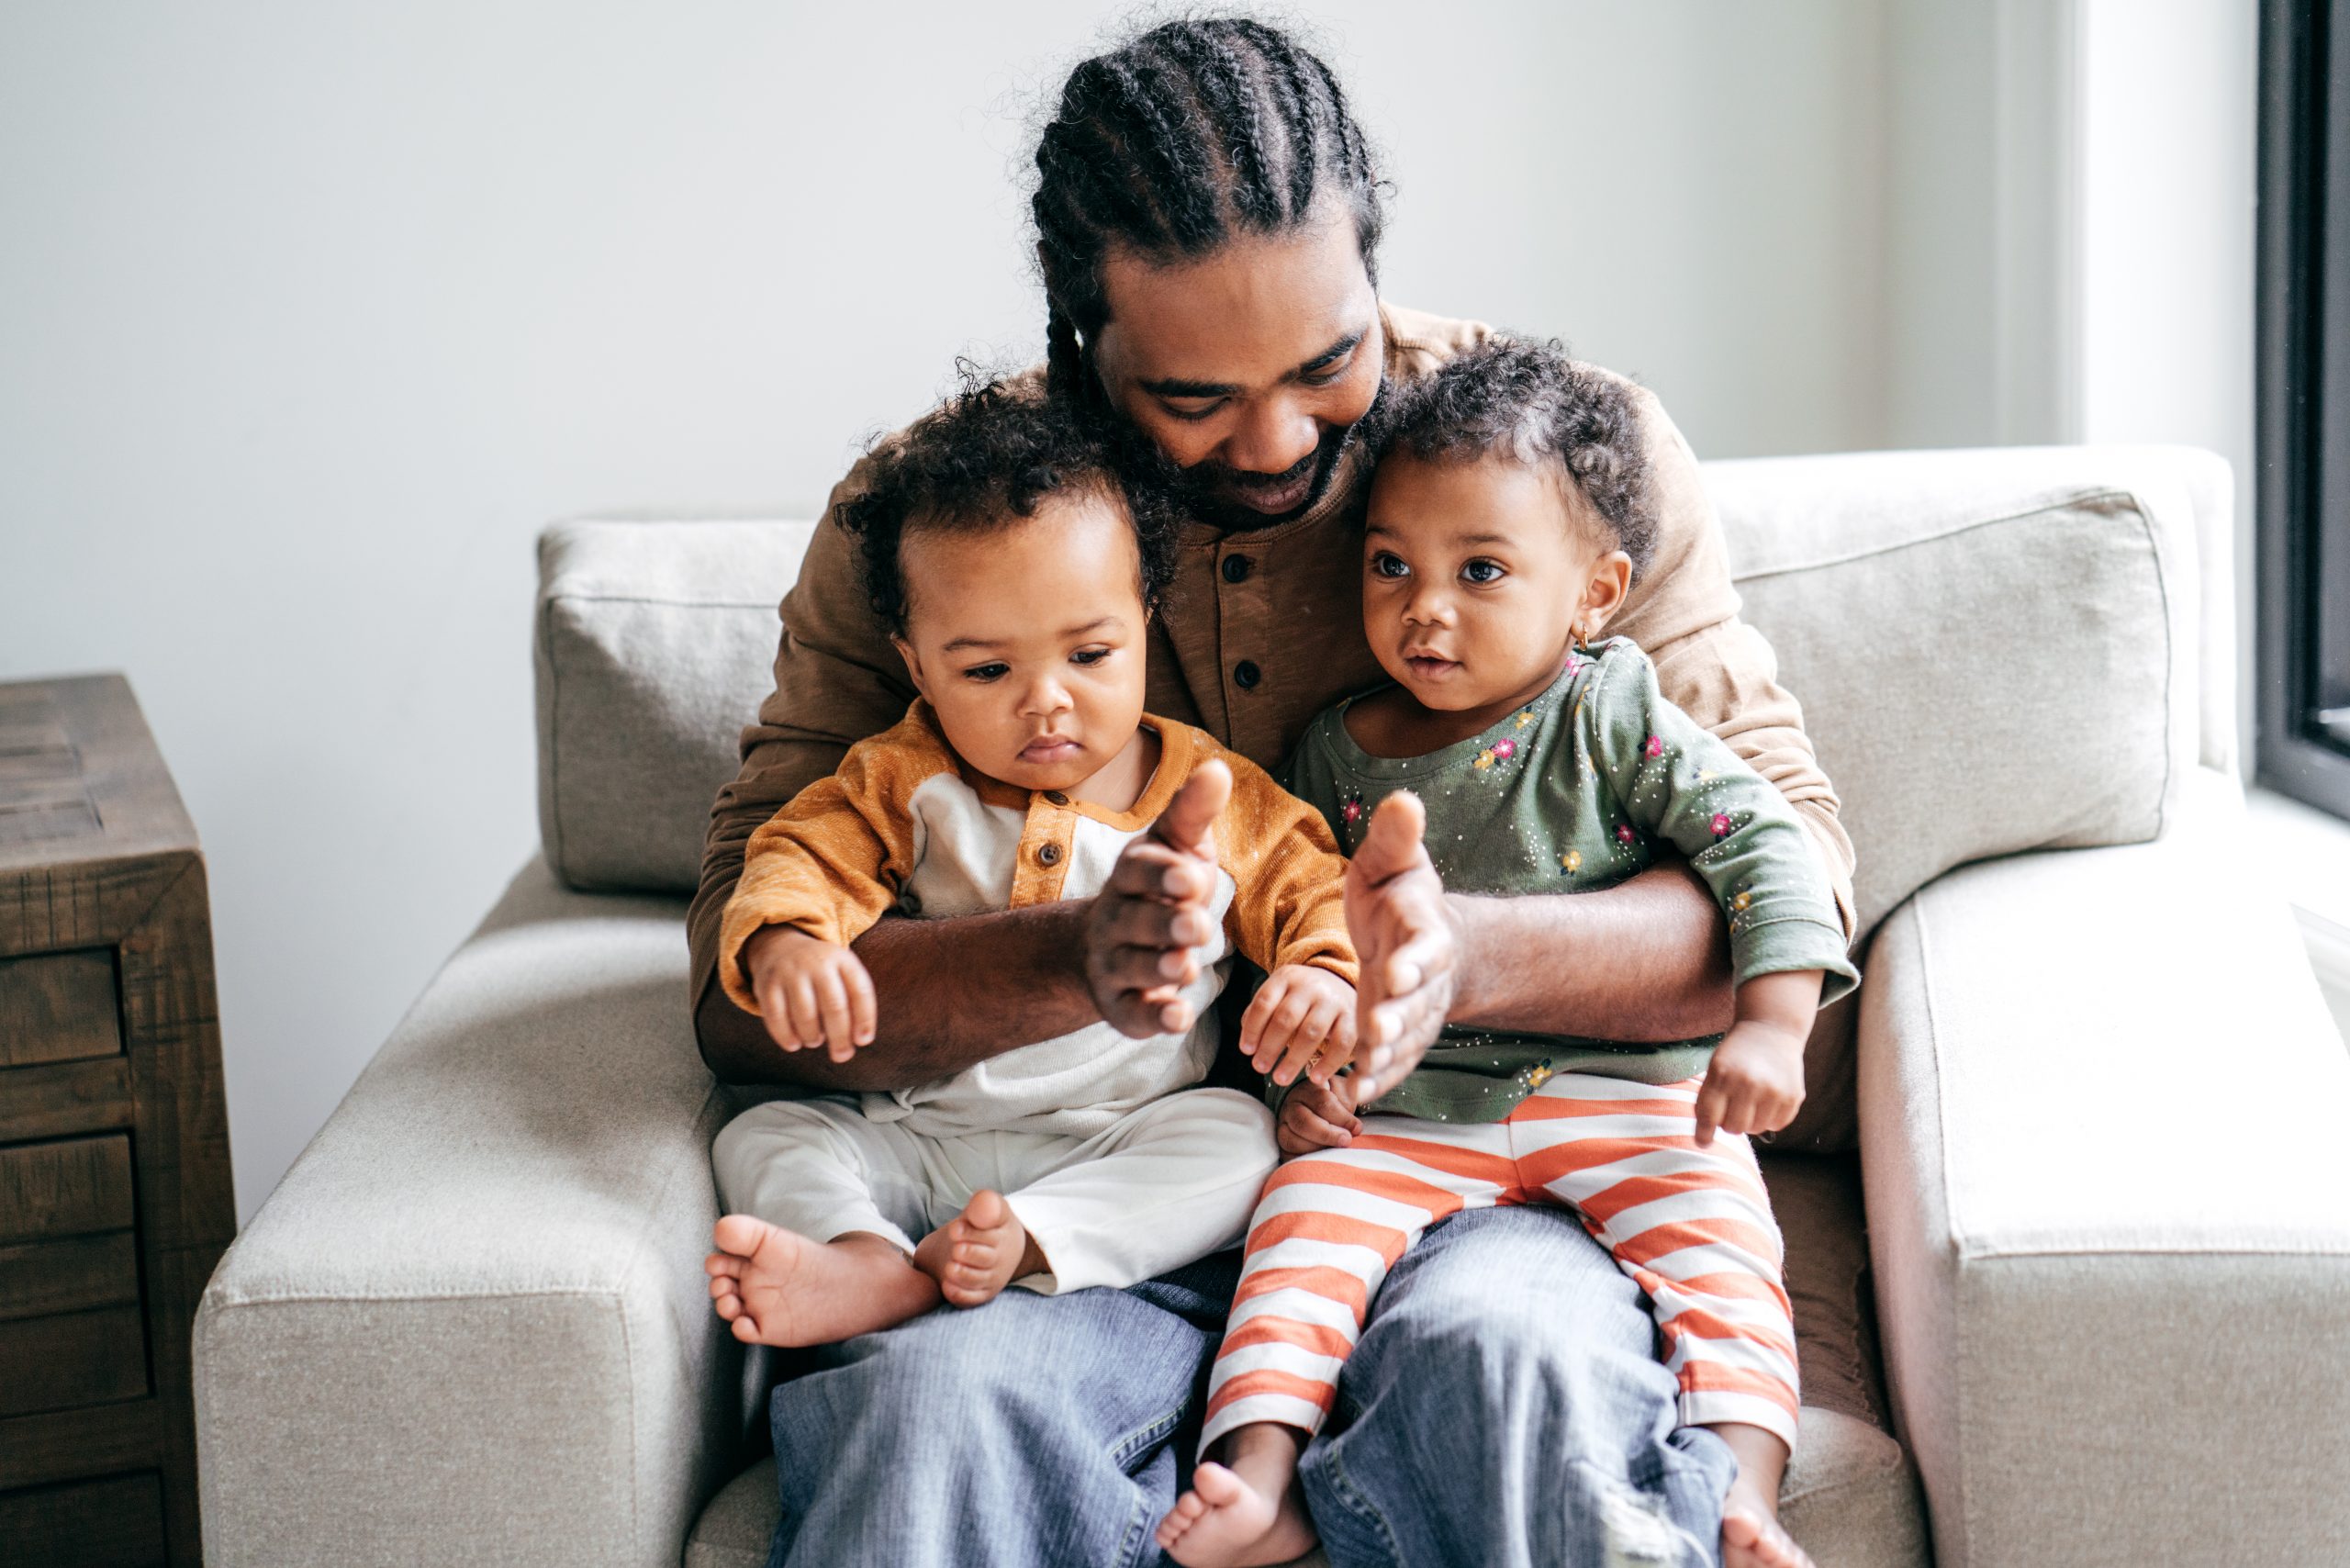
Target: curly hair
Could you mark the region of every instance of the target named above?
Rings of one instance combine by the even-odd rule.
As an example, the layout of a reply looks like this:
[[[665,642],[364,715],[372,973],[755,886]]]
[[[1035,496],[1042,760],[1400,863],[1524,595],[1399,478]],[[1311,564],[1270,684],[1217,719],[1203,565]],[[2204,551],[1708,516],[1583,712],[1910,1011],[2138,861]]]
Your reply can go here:
[[[1570,359],[1561,342],[1495,336],[1451,359],[1431,374],[1393,388],[1380,409],[1370,438],[1379,457],[1400,450],[1425,461],[1456,461],[1499,454],[1524,465],[1551,465],[1575,486],[1631,561],[1635,579],[1645,571],[1654,550],[1657,521],[1641,425],[1630,383]]]
[[[1017,377],[989,376],[965,364],[962,388],[902,432],[873,442],[865,488],[834,508],[834,520],[856,544],[863,585],[876,615],[897,635],[906,631],[909,599],[899,547],[910,533],[984,534],[1032,517],[1044,498],[1058,494],[1096,494],[1114,503],[1132,524],[1140,560],[1139,591],[1146,609],[1155,610],[1174,571],[1176,520],[1161,504],[1127,492],[1119,478],[1113,454],[1094,428],[1064,401]]]
[[[1383,223],[1382,191],[1370,144],[1328,66],[1283,31],[1243,17],[1167,21],[1072,69],[1035,152],[1037,184],[1031,203],[1047,306],[1047,375],[1054,389],[1068,396],[1087,396],[1080,336],[1090,340],[1108,319],[1100,267],[1113,242],[1169,259],[1206,256],[1238,233],[1281,235],[1299,228],[1326,189],[1343,197],[1353,219],[1361,257],[1375,282],[1375,256]]]

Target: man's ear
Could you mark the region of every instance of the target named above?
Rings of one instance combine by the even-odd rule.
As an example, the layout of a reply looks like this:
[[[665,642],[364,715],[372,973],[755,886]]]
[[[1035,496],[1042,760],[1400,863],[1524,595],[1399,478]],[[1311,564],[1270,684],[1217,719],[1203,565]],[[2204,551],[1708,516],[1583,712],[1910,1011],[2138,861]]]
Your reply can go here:
[[[1603,556],[1595,565],[1583,590],[1579,618],[1583,638],[1586,642],[1597,639],[1606,623],[1620,608],[1628,590],[1632,566],[1628,554],[1618,549]]]
[[[890,640],[892,644],[905,664],[911,679],[920,695],[927,700],[930,696],[919,655],[907,639],[901,634],[892,634]]]

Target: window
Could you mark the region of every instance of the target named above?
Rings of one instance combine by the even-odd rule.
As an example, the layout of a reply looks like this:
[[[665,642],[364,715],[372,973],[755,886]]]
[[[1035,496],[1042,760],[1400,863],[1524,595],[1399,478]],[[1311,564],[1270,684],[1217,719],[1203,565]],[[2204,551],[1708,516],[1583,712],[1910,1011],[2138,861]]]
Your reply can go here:
[[[2258,358],[2258,774],[2263,784],[2350,818],[2350,0],[2264,0],[2261,73]]]

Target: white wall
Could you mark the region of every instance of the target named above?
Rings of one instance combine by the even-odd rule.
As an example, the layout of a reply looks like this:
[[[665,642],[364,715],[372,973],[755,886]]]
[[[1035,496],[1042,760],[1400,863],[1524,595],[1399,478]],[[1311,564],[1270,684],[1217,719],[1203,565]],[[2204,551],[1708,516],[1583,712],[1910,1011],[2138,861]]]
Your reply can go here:
[[[959,350],[1035,354],[1042,337],[1015,185],[1028,92],[1080,52],[1112,6],[1046,0],[981,7],[412,4],[368,8],[223,0],[201,7],[48,5],[0,7],[0,678],[104,667],[129,671],[209,849],[240,1214],[250,1215],[445,954],[534,845],[527,630],[533,533],[551,516],[621,507],[813,508],[862,431],[917,410]],[[1886,440],[1880,7],[1844,0],[1453,5],[1440,14],[1398,0],[1315,12],[1400,184],[1385,282],[1395,298],[1566,336],[1587,355],[1646,375],[1708,455],[1865,446]]]

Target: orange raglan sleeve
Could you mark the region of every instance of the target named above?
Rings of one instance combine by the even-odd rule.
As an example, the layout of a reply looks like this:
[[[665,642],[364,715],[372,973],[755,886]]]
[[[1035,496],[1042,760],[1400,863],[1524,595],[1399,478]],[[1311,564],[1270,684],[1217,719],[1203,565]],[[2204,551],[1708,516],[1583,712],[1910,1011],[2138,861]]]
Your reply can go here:
[[[767,925],[784,925],[820,940],[847,946],[882,917],[915,868],[912,794],[925,778],[953,767],[953,761],[919,703],[898,726],[851,747],[836,771],[810,784],[751,834],[745,846],[743,872],[722,913],[716,970],[730,999],[747,1013],[760,1012],[741,963],[742,948],[755,932]]]
[[[1282,965],[1309,964],[1327,969],[1353,985],[1359,980],[1359,960],[1347,927],[1343,903],[1345,861],[1322,814],[1279,786],[1261,767],[1203,737],[1203,750],[1225,760],[1235,777],[1231,801],[1214,829],[1219,860],[1237,886],[1226,917],[1227,934],[1235,948],[1268,972]]]

